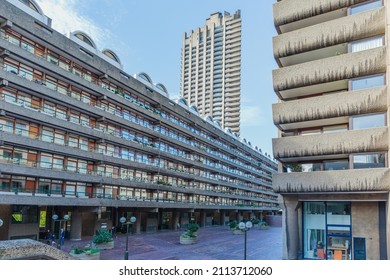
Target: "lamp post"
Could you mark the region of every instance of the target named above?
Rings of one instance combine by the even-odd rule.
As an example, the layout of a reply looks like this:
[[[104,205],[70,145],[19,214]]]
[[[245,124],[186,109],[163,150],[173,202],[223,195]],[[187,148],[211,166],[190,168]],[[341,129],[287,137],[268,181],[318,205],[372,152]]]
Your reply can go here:
[[[58,237],[58,241],[57,248],[60,249],[61,249],[61,234],[62,222],[65,222],[69,220],[69,215],[65,214],[63,217],[63,219],[57,219],[59,218],[57,214],[54,214],[52,217],[52,218],[54,222],[55,224],[55,222],[59,222],[59,228]]]
[[[127,220],[127,218],[126,217],[122,217],[121,216],[120,221],[122,224],[126,224],[126,248],[124,256],[125,261],[126,260],[128,260],[128,243],[129,229],[129,225],[135,223],[136,221],[136,217],[132,216],[130,219],[130,222],[126,222]]]
[[[249,221],[245,223],[244,222],[240,222],[239,225],[239,229],[245,232],[244,247],[244,260],[246,260],[246,255],[247,239],[247,231],[249,231],[252,227],[253,225],[251,221]]]

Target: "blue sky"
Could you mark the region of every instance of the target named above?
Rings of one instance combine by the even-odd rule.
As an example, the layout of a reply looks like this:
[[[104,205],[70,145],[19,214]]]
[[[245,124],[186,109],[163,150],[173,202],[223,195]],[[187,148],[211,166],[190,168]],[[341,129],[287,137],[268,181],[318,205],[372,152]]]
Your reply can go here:
[[[209,17],[211,13],[225,11],[233,13],[240,8],[242,20],[241,121],[241,137],[245,138],[268,154],[272,154],[272,138],[277,137],[277,131],[272,121],[272,104],[277,102],[272,83],[272,70],[278,67],[273,59],[272,44],[272,37],[276,35],[272,17],[272,5],[276,0],[163,0],[36,0],[46,15],[53,19],[53,28],[64,34],[77,30],[81,30],[87,33],[95,42],[100,50],[105,48],[112,49],[120,58],[126,73],[131,74],[142,72],[148,73],[154,83],[163,83],[167,88],[172,98],[180,95],[180,66],[182,39],[183,33],[204,25],[205,19]]]

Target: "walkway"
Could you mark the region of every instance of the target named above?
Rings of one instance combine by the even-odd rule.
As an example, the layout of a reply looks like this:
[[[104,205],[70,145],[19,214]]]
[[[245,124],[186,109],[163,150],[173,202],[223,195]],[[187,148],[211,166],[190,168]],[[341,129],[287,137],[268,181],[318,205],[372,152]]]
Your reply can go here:
[[[134,235],[129,235],[129,259],[134,260],[242,260],[244,256],[244,235],[233,235],[228,227],[215,227],[201,228],[198,232],[198,243],[191,245],[183,245],[179,244],[179,238],[181,231],[165,231],[154,233],[145,233]],[[247,234],[247,260],[282,260],[282,231],[280,227],[272,227],[267,230],[251,229]],[[119,234],[115,240],[115,248],[110,250],[105,250],[101,251],[101,260],[123,260],[126,243],[126,234]],[[90,243],[91,238],[78,241],[72,241],[66,240],[62,250],[69,252],[72,246],[81,246]]]

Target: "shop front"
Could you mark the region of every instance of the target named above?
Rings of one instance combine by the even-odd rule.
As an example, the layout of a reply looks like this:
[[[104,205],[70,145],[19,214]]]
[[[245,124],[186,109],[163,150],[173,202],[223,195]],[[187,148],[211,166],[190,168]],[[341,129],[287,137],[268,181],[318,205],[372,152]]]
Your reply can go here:
[[[351,257],[351,246],[352,236],[351,223],[352,219],[351,214],[351,202],[303,202],[303,258],[308,259],[347,260],[353,259]]]

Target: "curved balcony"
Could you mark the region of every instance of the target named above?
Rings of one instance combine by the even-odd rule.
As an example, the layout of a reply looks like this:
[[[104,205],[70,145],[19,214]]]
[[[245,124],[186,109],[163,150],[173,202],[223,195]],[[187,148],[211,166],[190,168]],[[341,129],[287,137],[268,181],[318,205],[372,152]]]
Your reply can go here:
[[[274,124],[278,126],[282,129],[296,129],[300,122],[313,121],[326,121],[324,119],[379,112],[383,112],[387,110],[387,86],[380,86],[377,87],[361,90],[337,93],[304,99],[295,100],[273,104],[273,118]]]
[[[316,58],[334,56],[336,52],[341,52],[341,50],[336,48],[337,45],[361,39],[378,35],[385,33],[385,7],[369,11],[319,24],[305,28],[282,34],[273,38],[274,56],[279,59],[282,65],[295,64],[304,62],[313,56],[306,52],[320,49],[314,54]],[[327,47],[335,46],[334,48],[327,48]],[[344,46],[345,50],[348,49]]]
[[[310,193],[314,192],[319,193],[361,192],[387,192],[390,190],[389,183],[389,168],[374,168],[372,169],[346,170],[330,171],[322,171],[306,173],[281,173],[273,175],[273,188],[276,193]]]
[[[319,84],[326,83],[368,75],[386,72],[386,47],[384,46],[369,50],[341,55],[300,64],[277,69],[273,71],[273,80],[275,92],[296,88]]]
[[[358,130],[352,130],[344,132],[327,133],[323,134],[315,135],[295,136],[273,139],[273,152],[275,157],[282,160],[285,158],[294,158],[298,160],[306,157],[330,155],[345,154],[365,152],[383,151],[389,149],[388,136],[388,127],[377,127],[379,128],[374,128]]]
[[[274,20],[275,26],[280,26],[292,22],[324,14],[344,8],[345,8],[351,5],[361,3],[367,0],[310,0],[300,1],[299,5],[293,0],[284,0],[278,2],[274,4],[273,8]]]

